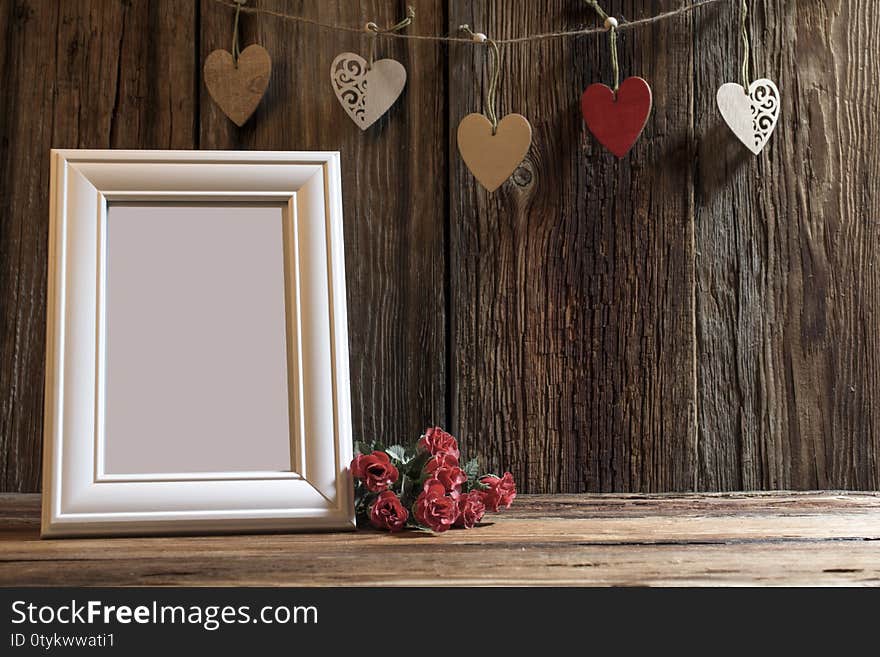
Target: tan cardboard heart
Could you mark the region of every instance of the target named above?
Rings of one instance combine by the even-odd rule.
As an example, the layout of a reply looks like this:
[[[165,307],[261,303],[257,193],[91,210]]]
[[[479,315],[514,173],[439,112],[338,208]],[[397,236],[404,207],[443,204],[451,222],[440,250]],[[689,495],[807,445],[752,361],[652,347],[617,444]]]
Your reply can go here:
[[[510,176],[525,157],[530,147],[532,134],[531,127],[527,119],[520,114],[508,114],[498,124],[496,132],[493,136],[491,123],[483,114],[473,113],[466,116],[459,124],[457,137],[460,154],[466,165],[482,186],[490,192],[494,191]]]
[[[207,56],[203,70],[204,80],[210,95],[227,117],[240,127],[249,119],[260,102],[268,86],[271,70],[271,59],[266,49],[259,45],[252,44],[240,52],[237,68],[233,60],[232,54],[225,50],[214,50]]]
[[[361,130],[366,130],[388,111],[402,93],[407,77],[406,71],[402,64],[392,59],[377,60],[370,66],[367,61],[355,53],[345,52],[337,56],[331,64],[331,81],[337,98],[345,111]]]

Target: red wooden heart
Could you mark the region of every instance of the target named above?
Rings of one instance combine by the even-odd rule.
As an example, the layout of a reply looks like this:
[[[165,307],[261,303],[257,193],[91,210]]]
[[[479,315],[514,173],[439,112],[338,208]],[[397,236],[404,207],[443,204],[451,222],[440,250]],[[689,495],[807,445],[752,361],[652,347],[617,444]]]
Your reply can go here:
[[[610,87],[598,83],[590,85],[584,92],[581,99],[582,113],[587,126],[600,143],[620,159],[627,154],[641,134],[645,126],[652,107],[652,95],[648,83],[640,77],[628,77],[619,87],[616,96]]]

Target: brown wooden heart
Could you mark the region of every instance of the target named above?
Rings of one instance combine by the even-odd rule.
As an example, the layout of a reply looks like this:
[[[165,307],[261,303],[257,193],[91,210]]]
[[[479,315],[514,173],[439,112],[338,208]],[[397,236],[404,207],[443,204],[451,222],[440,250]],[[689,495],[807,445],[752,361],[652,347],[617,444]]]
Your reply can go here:
[[[460,153],[465,163],[476,178],[489,192],[493,192],[510,176],[525,157],[530,147],[532,133],[530,124],[526,118],[518,114],[507,114],[498,124],[494,136],[491,123],[483,114],[473,113],[466,116],[459,124],[457,138]]]
[[[234,62],[232,54],[225,50],[214,50],[208,56],[204,64],[203,73],[206,86],[211,96],[227,117],[240,127],[249,119],[260,102],[268,86],[271,70],[271,59],[266,49],[259,45],[252,44],[240,52],[237,67]]]

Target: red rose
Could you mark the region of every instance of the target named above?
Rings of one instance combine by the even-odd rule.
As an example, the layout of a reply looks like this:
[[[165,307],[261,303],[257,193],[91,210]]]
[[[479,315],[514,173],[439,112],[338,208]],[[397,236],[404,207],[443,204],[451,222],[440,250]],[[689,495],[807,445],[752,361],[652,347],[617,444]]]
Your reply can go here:
[[[485,496],[484,492],[475,490],[458,498],[458,506],[459,516],[455,523],[455,527],[473,528],[483,517],[486,511],[486,506],[484,500]]]
[[[442,455],[447,455],[452,456],[457,460],[461,457],[456,439],[450,434],[439,427],[428,428],[420,439],[418,445],[433,456]]]
[[[467,480],[467,476],[463,470],[458,466],[458,462],[456,458],[448,454],[443,454],[429,460],[425,467],[425,472],[429,474],[433,478],[441,482],[444,486],[447,494],[452,494],[454,498],[460,493],[461,487]]]
[[[373,492],[378,492],[386,490],[388,486],[397,481],[399,474],[397,468],[391,464],[390,458],[385,452],[375,451],[367,455],[359,455],[352,460],[351,467],[352,475],[357,479],[362,479],[367,489]]]
[[[391,491],[385,490],[379,494],[370,510],[370,522],[374,527],[391,532],[399,531],[403,529],[409,516],[409,512],[401,503],[398,497]]]
[[[503,504],[504,508],[509,508],[516,496],[516,487],[511,473],[505,472],[502,478],[492,475],[481,478],[480,482],[489,488],[483,491],[485,496],[484,501],[487,508],[496,513]]]
[[[439,468],[445,467],[448,468],[459,466],[459,459],[455,456],[451,454],[439,454],[432,458],[425,464],[425,472],[433,472]]]
[[[443,532],[449,529],[455,522],[459,514],[457,501],[451,497],[446,495],[446,490],[444,485],[436,479],[430,479],[425,482],[423,491],[417,498],[414,510],[415,517],[418,522],[436,532]]]

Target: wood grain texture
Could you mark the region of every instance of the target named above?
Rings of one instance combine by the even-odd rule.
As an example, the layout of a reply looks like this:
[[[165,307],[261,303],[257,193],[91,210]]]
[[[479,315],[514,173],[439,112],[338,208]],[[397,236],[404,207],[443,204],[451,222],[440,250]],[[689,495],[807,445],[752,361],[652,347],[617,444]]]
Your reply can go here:
[[[498,114],[523,113],[533,126],[533,146],[510,180],[489,196],[458,157],[454,131],[465,114],[484,111],[487,50],[470,46],[382,39],[375,56],[396,58],[408,69],[407,87],[388,113],[363,134],[347,117],[331,91],[329,65],[341,51],[368,53],[368,37],[243,13],[242,46],[259,41],[273,56],[272,81],[253,117],[240,130],[210,101],[200,71],[210,50],[230,47],[233,10],[210,0],[96,0],[87,2],[8,0],[0,4],[0,359],[0,491],[37,491],[40,483],[49,147],[333,149],[342,151],[354,427],[357,436],[399,442],[438,422],[461,436],[465,453],[479,455],[491,470],[510,468],[526,492],[880,488],[879,266],[880,147],[870,127],[880,123],[876,93],[880,17],[869,0],[831,0],[821,3],[756,0],[751,3],[752,73],[775,80],[783,98],[782,116],[770,143],[757,159],[734,138],[718,113],[714,98],[721,83],[738,81],[741,49],[735,3],[722,3],[620,35],[621,76],[642,75],[652,86],[655,107],[634,149],[619,162],[589,135],[577,101],[589,83],[612,81],[607,38],[596,35],[504,47]],[[414,34],[453,33],[462,22],[497,37],[599,25],[590,8],[568,0],[361,0],[357,2],[254,0],[251,5],[352,26],[395,23],[415,4]],[[606,0],[608,13],[631,20],[679,7],[679,0]]]
[[[395,536],[372,531],[340,534],[227,536],[171,538],[133,538],[44,541],[38,539],[39,495],[0,495],[0,585],[145,585],[168,586],[228,585],[305,586],[344,585],[612,585],[637,586],[722,585],[880,585],[880,496],[873,494],[781,494],[697,496],[591,495],[521,496],[511,510],[491,516],[492,522],[468,531],[455,530],[436,536],[410,532]]]
[[[531,492],[690,489],[697,486],[693,333],[692,140],[691,91],[691,18],[682,18],[621,35],[621,73],[649,78],[658,100],[642,138],[626,159],[619,161],[590,136],[578,111],[581,94],[590,83],[611,80],[606,37],[551,40],[503,49],[499,114],[522,112],[533,123],[533,146],[526,161],[492,197],[475,187],[461,163],[452,166],[450,234],[452,345],[452,416],[468,451],[474,450],[494,469],[507,468]],[[449,29],[463,23],[497,38],[596,24],[591,9],[559,0],[511,4],[503,1],[460,0],[450,3]],[[486,51],[463,47],[450,52],[450,121],[482,107],[486,77],[474,79],[471,71],[485,71]],[[605,9],[632,18],[645,15],[640,2],[610,2]],[[662,2],[651,11],[670,9],[675,3]]]
[[[195,10],[187,0],[66,2],[13,0],[0,3],[0,34],[4,34],[4,47],[0,49],[0,145],[0,395],[0,491],[38,491],[40,478],[45,327],[45,301],[48,224],[49,149],[55,147],[110,148],[193,148],[195,75],[192,36],[195,29]]]
[[[749,28],[754,40],[753,76],[774,78],[782,96],[782,112],[776,132],[760,157],[751,156],[717,118],[713,92],[721,83],[739,80],[738,63],[722,54],[741,50],[732,6],[703,21],[697,35],[701,43],[710,43],[694,70],[697,136],[696,271],[700,485],[701,489],[826,488],[876,489],[880,483],[880,415],[877,308],[880,301],[877,218],[880,213],[880,150],[870,126],[879,124],[880,106],[870,91],[880,76],[880,60],[873,54],[880,31],[880,19],[870,2],[791,3],[780,0],[753,1]]]

